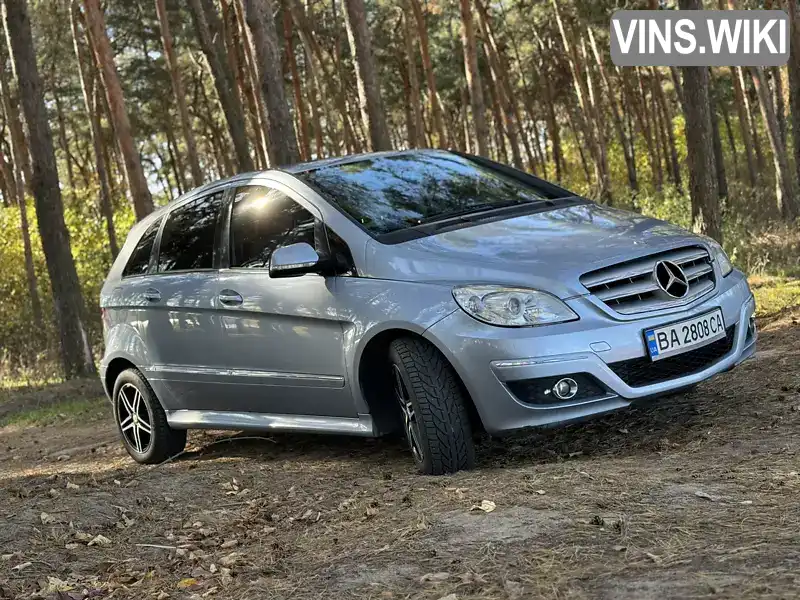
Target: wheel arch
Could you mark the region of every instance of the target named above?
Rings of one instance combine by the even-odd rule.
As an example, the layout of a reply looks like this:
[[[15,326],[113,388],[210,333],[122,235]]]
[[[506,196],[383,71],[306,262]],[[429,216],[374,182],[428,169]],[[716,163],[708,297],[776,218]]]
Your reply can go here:
[[[404,337],[416,338],[432,345],[439,351],[453,370],[459,383],[466,401],[470,422],[474,431],[483,429],[480,417],[462,376],[450,357],[450,353],[443,351],[438,342],[425,335],[425,329],[413,324],[389,326],[378,331],[363,343],[356,359],[356,382],[360,393],[369,410],[378,433],[384,434],[396,431],[400,415],[391,396],[392,392],[388,360],[390,344],[393,340]]]

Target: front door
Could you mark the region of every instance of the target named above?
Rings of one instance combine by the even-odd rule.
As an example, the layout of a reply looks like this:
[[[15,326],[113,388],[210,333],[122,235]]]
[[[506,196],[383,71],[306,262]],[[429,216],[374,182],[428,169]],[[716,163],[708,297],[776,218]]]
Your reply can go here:
[[[230,268],[220,270],[217,284],[219,313],[222,330],[222,348],[238,410],[276,414],[311,415],[348,417],[357,416],[345,375],[342,325],[339,319],[335,291],[336,278],[312,274],[286,278],[271,278],[268,271],[270,256],[277,247],[305,241],[315,247],[315,225],[320,217],[313,207],[281,190],[258,185],[236,188],[232,202],[228,227],[227,261]]]

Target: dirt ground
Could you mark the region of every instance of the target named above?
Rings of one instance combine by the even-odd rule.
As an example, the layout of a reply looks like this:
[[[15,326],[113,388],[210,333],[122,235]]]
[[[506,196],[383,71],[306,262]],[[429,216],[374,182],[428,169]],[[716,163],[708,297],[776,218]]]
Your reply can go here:
[[[220,433],[193,433],[189,453],[172,463],[147,469],[133,464],[118,441],[106,406],[98,400],[90,414],[57,416],[43,425],[8,425],[0,430],[0,598],[363,598],[626,598],[800,598],[800,309],[763,320],[758,357],[686,395],[664,399],[589,422],[500,441],[484,440],[479,447],[480,469],[439,479],[416,475],[401,442],[275,434],[263,440]],[[28,402],[67,395],[100,396],[95,383],[28,391]]]

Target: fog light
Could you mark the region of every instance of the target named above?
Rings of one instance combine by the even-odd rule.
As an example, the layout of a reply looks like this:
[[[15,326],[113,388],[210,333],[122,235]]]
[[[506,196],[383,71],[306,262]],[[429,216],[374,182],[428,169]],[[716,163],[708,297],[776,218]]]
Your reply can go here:
[[[552,388],[553,393],[559,400],[567,400],[572,398],[578,393],[578,384],[574,379],[568,378],[562,378]]]
[[[757,328],[755,315],[751,315],[749,318],[748,329],[748,336],[746,337],[752,337],[756,332]]]

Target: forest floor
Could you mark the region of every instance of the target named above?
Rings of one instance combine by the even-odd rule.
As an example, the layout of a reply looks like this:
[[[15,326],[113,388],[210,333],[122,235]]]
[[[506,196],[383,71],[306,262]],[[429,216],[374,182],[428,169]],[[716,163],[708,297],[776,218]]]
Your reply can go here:
[[[188,453],[173,462],[153,468],[135,466],[123,450],[95,382],[52,385],[16,393],[16,402],[41,407],[6,419],[0,431],[0,598],[347,598],[577,598],[796,598],[800,585],[800,307],[762,317],[758,356],[686,395],[667,398],[585,423],[479,445],[479,470],[436,478],[415,475],[407,452],[399,441],[288,435],[259,439],[212,432],[191,433]]]

